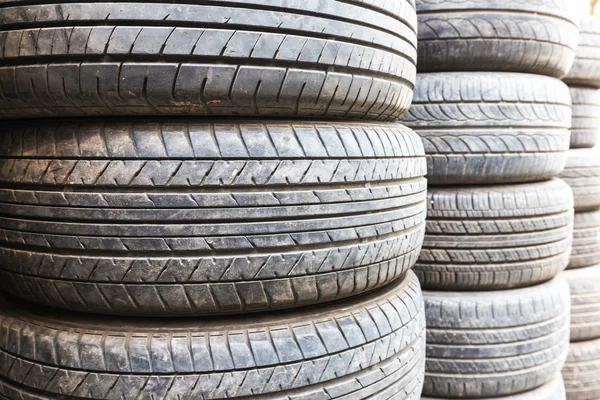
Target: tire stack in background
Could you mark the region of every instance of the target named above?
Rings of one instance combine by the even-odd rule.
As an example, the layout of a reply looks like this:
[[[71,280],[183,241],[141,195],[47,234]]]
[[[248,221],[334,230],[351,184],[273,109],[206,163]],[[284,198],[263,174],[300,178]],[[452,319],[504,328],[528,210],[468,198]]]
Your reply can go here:
[[[568,185],[556,177],[565,167],[570,136],[571,108],[569,89],[560,79],[569,71],[574,59],[578,36],[577,13],[568,1],[538,0],[527,2],[516,0],[485,0],[455,1],[421,0],[416,2],[419,25],[419,71],[413,104],[404,121],[420,135],[424,143],[428,162],[428,213],[424,245],[415,269],[424,290],[427,330],[426,373],[422,399],[488,398],[530,400],[564,400],[565,390],[560,373],[568,353],[570,301],[568,283],[557,275],[568,266],[571,250],[573,222],[573,194]]]
[[[0,285],[6,296],[0,300],[0,399],[96,398],[103,399],[418,399],[423,385],[425,344],[423,299],[416,275],[410,271],[422,247],[426,209],[426,162],[422,142],[414,132],[395,122],[410,105],[416,70],[416,13],[413,1],[256,1],[156,2],[142,4],[125,1],[48,3],[14,1],[0,6],[0,204]]]
[[[572,187],[575,199],[575,216],[573,250],[568,268],[562,275],[568,282],[571,292],[572,311],[571,318],[570,352],[563,373],[568,400],[594,400],[600,398],[600,387],[597,382],[600,371],[600,150],[596,146],[600,137],[600,98],[598,90],[600,86],[600,19],[586,15],[581,21],[579,45],[574,66],[564,79],[569,85],[573,101],[573,119],[571,131],[571,148],[566,169],[560,176]]]

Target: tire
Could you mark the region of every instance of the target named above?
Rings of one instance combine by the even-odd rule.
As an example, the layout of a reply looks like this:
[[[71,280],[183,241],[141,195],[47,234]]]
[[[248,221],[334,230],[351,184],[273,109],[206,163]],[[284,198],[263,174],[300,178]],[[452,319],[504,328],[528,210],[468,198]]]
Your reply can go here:
[[[579,41],[575,61],[572,68],[563,80],[570,84],[591,86],[596,88],[600,88],[600,22],[596,16],[581,16]]]
[[[600,151],[597,149],[573,149],[568,152],[568,158],[566,166],[560,177],[571,186],[575,200],[575,208],[577,212],[595,210],[600,208]]]
[[[509,183],[546,180],[558,175],[564,167],[570,139],[571,105],[568,87],[557,79],[547,77],[523,74],[482,72],[467,72],[463,73],[431,73],[419,74],[413,104],[403,121],[417,132],[423,140],[428,158],[428,179],[431,184],[470,184]]]
[[[425,158],[419,137],[399,124],[264,121],[214,122],[157,119],[129,122],[52,122],[4,124],[0,141],[0,203],[3,209],[0,219],[0,286],[10,293],[37,303],[79,311],[128,315],[203,315],[260,311],[310,305],[356,295],[391,282],[412,267],[417,260],[425,231],[426,202]]]
[[[600,371],[600,339],[574,343],[570,346],[568,357],[562,372],[567,394],[567,400],[597,400],[600,396],[600,388],[598,385],[598,374]]]
[[[514,288],[533,285],[553,278],[567,267],[571,251],[573,223],[573,199],[568,185],[557,179],[549,181],[529,184],[473,187],[440,187],[428,188],[428,211],[424,244],[418,261],[414,268],[424,289],[436,290],[486,290]]]
[[[600,264],[600,210],[594,211],[575,213],[574,234],[573,247],[570,262],[568,268],[575,268],[588,267],[593,265]]]
[[[225,115],[306,117],[313,116],[337,118],[395,120],[401,117],[410,104],[416,71],[416,13],[413,0],[393,2],[378,0],[366,2],[358,0],[321,2],[254,0],[249,3],[230,0],[210,3],[157,1],[142,5],[126,0],[113,0],[97,4],[79,1],[53,4],[17,0],[0,9],[0,51],[2,63],[0,70],[0,118],[18,118],[99,115]]]
[[[5,302],[2,306],[0,356],[0,375],[16,384],[68,397],[106,399],[160,398],[209,399],[231,398],[284,399],[332,398],[341,399],[387,399],[398,395],[417,400],[422,386],[424,360],[425,328],[422,297],[416,276],[410,271],[404,278],[369,294],[328,306],[254,316],[245,316],[211,319],[130,319],[58,312],[45,308]]]
[[[566,400],[565,387],[561,375],[559,375],[550,382],[538,388],[521,394],[499,397],[494,397],[493,400]],[[439,400],[429,397],[421,397],[421,400]],[[492,400],[492,398],[482,399],[483,400]]]
[[[418,28],[418,68],[420,72],[447,71],[490,71],[523,72],[551,76],[560,78],[567,74],[573,64],[578,37],[577,10],[567,0],[539,0],[528,2],[520,0],[461,0],[457,1],[417,0]]]
[[[600,264],[595,266],[565,271],[561,276],[568,282],[571,294],[571,333],[570,338],[571,342],[576,342],[589,340],[600,338]]]
[[[427,332],[426,372],[423,392],[423,396],[450,398],[480,398],[508,396],[525,392],[540,387],[549,382],[560,372],[567,354],[569,343],[569,287],[563,279],[555,279],[537,286],[513,290],[463,293],[424,291]]]
[[[571,86],[570,90],[573,104],[572,109],[573,117],[572,117],[571,140],[570,148],[589,148],[593,147],[597,144],[600,137],[600,95],[597,89],[586,87],[577,87]]]

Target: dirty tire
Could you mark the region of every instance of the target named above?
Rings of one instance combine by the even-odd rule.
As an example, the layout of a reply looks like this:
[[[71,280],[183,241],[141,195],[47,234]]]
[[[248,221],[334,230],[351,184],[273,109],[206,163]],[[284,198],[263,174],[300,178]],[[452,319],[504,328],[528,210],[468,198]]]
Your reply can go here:
[[[573,247],[570,262],[568,268],[580,268],[600,264],[600,210],[595,211],[579,212],[575,214]]]
[[[567,394],[567,400],[597,400],[600,396],[600,387],[598,384],[598,375],[600,372],[600,339],[571,343],[567,360],[562,372]]]
[[[583,85],[600,88],[600,21],[597,17],[589,16],[582,16],[580,23],[580,32],[575,61],[572,68],[567,75],[563,79],[570,84]]]
[[[0,137],[0,200],[3,211],[0,220],[0,285],[13,294],[38,303],[80,311],[116,314],[172,315],[234,313],[310,305],[356,295],[388,283],[410,269],[417,260],[424,234],[426,210],[426,164],[420,137],[399,124],[264,121],[260,122],[207,122],[176,119],[111,122],[78,122],[4,123]]]
[[[600,338],[600,264],[590,267],[567,270],[561,275],[569,284],[571,295],[571,334],[570,338],[571,342],[588,340]]]
[[[573,197],[567,184],[558,179],[544,182],[510,185],[463,187],[430,187],[428,191],[428,211],[425,240],[415,269],[423,288],[437,290],[481,290],[502,289],[528,286],[551,279],[567,267],[571,251],[573,223]]]
[[[578,37],[577,21],[579,17],[571,2],[564,0],[538,0],[527,2],[520,0],[461,0],[457,1],[417,0],[418,30],[418,69],[423,72],[442,71],[505,71],[533,73],[561,78],[570,70],[574,60]]]
[[[479,400],[566,400],[565,387],[561,374],[559,374],[550,382],[536,389],[524,393],[507,396],[498,397],[481,399]],[[441,398],[421,397],[421,400],[441,400]]]
[[[600,149],[573,149],[568,151],[568,157],[565,169],[560,175],[560,178],[567,182],[572,188],[575,201],[575,210],[582,211],[594,210],[600,208]]]
[[[571,124],[571,105],[569,89],[565,84],[554,78],[526,74],[481,72],[465,72],[461,73],[426,73],[418,75],[413,104],[404,119],[405,124],[414,129],[423,139],[428,159],[428,180],[434,184],[467,184],[523,182],[545,180],[557,175],[564,167],[570,139],[569,128]]]
[[[526,288],[501,291],[475,292],[442,292],[424,291],[427,334],[426,374],[423,392],[423,396],[451,398],[481,398],[507,396],[532,390],[549,382],[560,372],[567,354],[569,343],[569,287],[561,277],[542,284]]]
[[[571,148],[588,148],[593,147],[597,144],[600,137],[600,94],[596,88],[570,86],[570,90],[572,99],[572,109]]]
[[[343,399],[401,398],[418,399],[422,384],[425,340],[423,302],[417,278],[411,271],[404,278],[376,291],[331,305],[262,315],[193,320],[187,319],[133,319],[60,312],[45,308],[4,302],[0,316],[0,375],[14,383],[65,396],[101,399],[165,398],[208,399],[235,398],[288,399],[329,398]]]
[[[413,0],[386,1],[380,0],[366,2],[359,0],[321,2],[256,0],[248,3],[229,0],[205,3],[192,2],[175,4],[162,0],[142,5],[124,0],[93,3],[78,1],[54,4],[33,4],[19,0],[0,8],[0,61],[0,118],[17,118],[98,115],[182,115],[309,116],[395,120],[401,117],[410,104],[416,71],[416,13]]]

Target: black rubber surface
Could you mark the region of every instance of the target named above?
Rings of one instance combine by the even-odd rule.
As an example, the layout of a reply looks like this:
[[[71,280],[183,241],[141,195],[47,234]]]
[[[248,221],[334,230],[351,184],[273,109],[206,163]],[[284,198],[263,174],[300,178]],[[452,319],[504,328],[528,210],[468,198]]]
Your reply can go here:
[[[425,241],[415,269],[424,288],[438,290],[482,290],[501,289],[528,286],[551,279],[567,267],[570,255],[573,231],[573,197],[567,184],[557,178],[549,181],[515,185],[491,185],[468,187],[430,187],[428,191],[428,210]]]
[[[375,292],[332,305],[289,312],[270,313],[260,316],[201,319],[142,319],[89,316],[3,302],[0,310],[0,375],[16,383],[52,393],[85,398],[108,399],[154,398],[159,399],[220,399],[224,398],[289,399],[418,399],[422,384],[425,341],[423,303],[417,279],[410,271],[407,276]]]
[[[564,170],[559,177],[569,184],[573,190],[576,211],[588,211],[600,208],[600,149],[573,149],[568,151],[568,159]]]
[[[600,339],[593,340],[574,343],[571,344],[567,361],[562,371],[567,393],[567,400],[597,400],[600,396],[600,385],[598,385],[598,378],[600,371]]]
[[[590,340],[600,338],[600,262],[598,265],[570,270],[566,271],[560,275],[569,283],[571,294],[571,333],[570,338],[571,342]]]
[[[418,71],[505,71],[524,72],[552,76],[560,78],[566,74],[573,64],[578,35],[578,10],[569,0],[457,0],[451,1],[429,0],[417,0],[418,24]]]
[[[560,371],[566,358],[569,344],[569,287],[562,278],[556,278],[548,282],[527,288],[499,291],[477,292],[424,292],[427,327],[427,349],[426,372],[423,396],[454,398],[492,398],[523,393],[541,386],[553,380]]]
[[[428,158],[428,180],[434,184],[479,184],[536,181],[551,179],[564,168],[570,137],[568,130],[571,124],[571,101],[568,87],[557,79],[538,75],[494,72],[458,72],[454,73],[419,73],[413,104],[403,121],[419,134],[423,140]]]
[[[56,3],[40,1],[2,1],[0,14],[0,118],[94,115],[256,115],[308,116],[394,120],[402,116],[410,104],[416,71],[416,12],[413,0],[375,0],[291,1],[254,0],[242,2],[231,0],[196,2],[184,0],[170,1],[154,0],[144,3],[122,0],[95,2],[72,1]]]
[[[600,20],[596,17],[583,15],[581,19],[580,24],[580,32],[575,61],[572,68],[564,79],[567,82],[571,84],[584,85],[600,88]]]
[[[589,87],[579,86],[570,86],[570,90],[572,99],[572,114],[571,141],[570,148],[586,148],[593,147],[598,143],[600,136],[600,94],[598,89]]]
[[[426,208],[426,164],[419,136],[399,124],[291,122],[282,121],[208,122],[201,120],[153,120],[141,121],[6,123],[1,127],[0,146],[0,285],[11,293],[39,303],[69,309],[115,314],[175,315],[229,313],[295,307],[334,300],[372,290],[399,277],[416,262],[424,236]]]

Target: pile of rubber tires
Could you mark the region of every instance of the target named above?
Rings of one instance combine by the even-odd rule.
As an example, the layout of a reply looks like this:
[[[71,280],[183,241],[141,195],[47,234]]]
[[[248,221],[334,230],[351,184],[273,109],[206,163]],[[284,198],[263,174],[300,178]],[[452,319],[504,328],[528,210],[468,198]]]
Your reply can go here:
[[[571,2],[564,0],[459,0],[455,1],[419,0],[417,4],[419,27],[419,71],[413,104],[403,121],[423,138],[428,164],[428,212],[424,245],[415,269],[424,290],[427,329],[426,366],[423,399],[479,399],[560,400],[566,398],[561,373],[569,347],[570,298],[567,280],[556,276],[569,265],[573,232],[574,198],[568,184],[557,178],[567,163],[571,120],[571,102],[569,88],[560,79],[568,73],[574,61],[578,37],[578,15]]]
[[[567,362],[563,370],[563,375],[569,400],[595,400],[600,398],[600,386],[597,381],[600,370],[600,149],[594,147],[600,139],[600,98],[598,90],[600,86],[600,18],[586,17],[581,20],[581,31],[575,64],[570,72],[564,79],[569,85],[573,102],[573,122],[571,132],[571,148],[566,169],[560,176],[573,188],[575,200],[575,215],[573,248],[568,269],[561,275],[568,281],[571,292],[571,344]]]
[[[10,0],[0,4],[0,286],[4,293],[0,303],[0,399],[93,399],[418,399],[423,385],[425,356],[425,314],[418,279],[410,269],[418,259],[425,231],[427,166],[422,142],[414,132],[396,122],[410,106],[416,74],[416,12],[413,0],[280,1],[160,1],[50,2]]]

